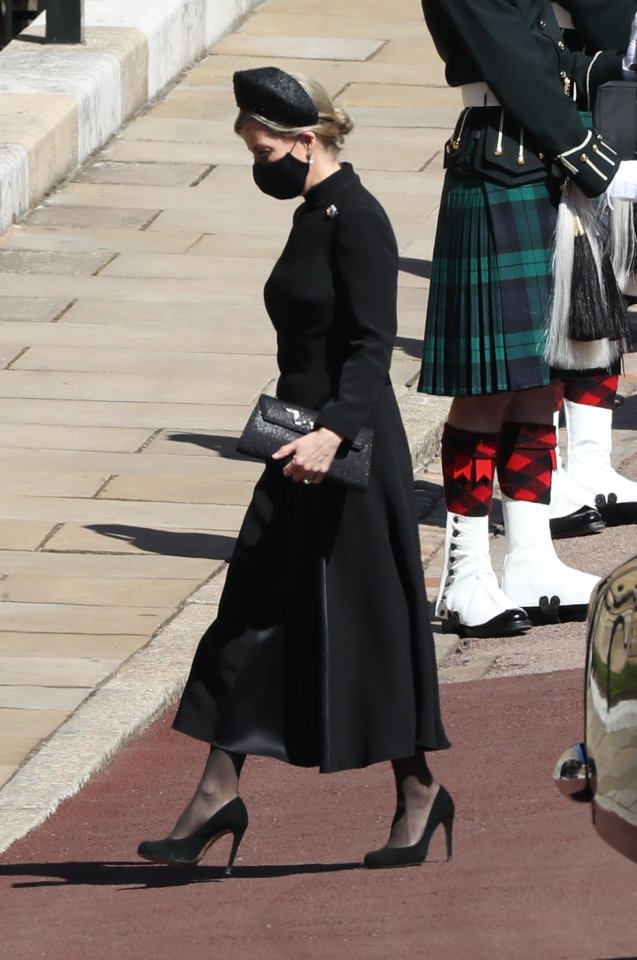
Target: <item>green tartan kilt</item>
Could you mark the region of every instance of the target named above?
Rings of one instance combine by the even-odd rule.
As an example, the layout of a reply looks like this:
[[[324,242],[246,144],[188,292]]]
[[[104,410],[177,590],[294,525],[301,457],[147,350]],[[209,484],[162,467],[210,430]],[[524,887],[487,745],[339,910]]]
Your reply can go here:
[[[434,248],[419,391],[436,395],[471,396],[547,385],[552,373],[542,357],[542,346],[551,292],[551,251],[559,199],[559,184],[537,183],[512,187],[498,186],[470,173],[446,172]]]

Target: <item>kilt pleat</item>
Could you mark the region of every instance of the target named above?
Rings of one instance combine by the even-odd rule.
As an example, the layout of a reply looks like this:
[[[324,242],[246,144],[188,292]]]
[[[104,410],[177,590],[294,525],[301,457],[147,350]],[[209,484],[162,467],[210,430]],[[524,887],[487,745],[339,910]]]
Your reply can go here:
[[[467,396],[546,385],[551,371],[542,358],[542,342],[551,290],[551,246],[559,197],[543,183],[509,188],[496,185],[474,176],[448,171],[443,189],[434,250],[419,389],[430,394]]]

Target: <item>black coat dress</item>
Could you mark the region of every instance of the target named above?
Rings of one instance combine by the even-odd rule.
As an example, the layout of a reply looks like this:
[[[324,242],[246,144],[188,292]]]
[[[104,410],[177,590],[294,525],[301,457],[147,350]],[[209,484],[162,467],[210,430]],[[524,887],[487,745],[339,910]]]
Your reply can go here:
[[[349,164],[343,164],[340,170],[310,190],[295,214],[290,238],[265,287],[265,303],[278,335],[279,397],[320,411],[319,423],[351,439],[364,424],[375,430],[369,485],[365,493],[345,490],[328,481],[307,487],[283,476],[281,463],[269,463],[255,488],[231,561],[217,617],[200,642],[174,724],[178,730],[230,751],[272,756],[294,764],[335,771],[414,754],[415,749],[437,750],[449,746],[440,718],[436,666],[421,566],[409,449],[388,374],[396,322],[397,249],[392,229],[381,206],[363,187]]]

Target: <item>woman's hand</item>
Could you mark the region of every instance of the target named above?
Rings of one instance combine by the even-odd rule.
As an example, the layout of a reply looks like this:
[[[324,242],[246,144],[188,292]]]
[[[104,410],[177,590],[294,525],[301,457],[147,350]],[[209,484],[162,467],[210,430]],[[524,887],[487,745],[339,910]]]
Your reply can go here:
[[[290,443],[283,446],[272,455],[272,459],[277,460],[292,456],[292,460],[283,468],[283,474],[297,482],[303,481],[316,484],[321,483],[324,479],[328,472],[343,438],[338,434],[327,428],[321,427]]]

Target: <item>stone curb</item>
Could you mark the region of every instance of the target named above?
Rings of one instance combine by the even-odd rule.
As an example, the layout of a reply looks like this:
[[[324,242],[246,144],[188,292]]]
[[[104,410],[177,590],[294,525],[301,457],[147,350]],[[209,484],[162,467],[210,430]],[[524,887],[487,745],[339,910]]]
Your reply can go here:
[[[224,565],[176,611],[172,619],[162,626],[146,647],[136,653],[87,698],[0,790],[0,853],[47,819],[63,800],[73,796],[90,778],[103,769],[115,754],[143,732],[180,694],[199,638],[215,616],[226,573]],[[406,429],[415,473],[436,455],[442,428],[450,401],[446,398],[427,397],[411,389],[399,392],[399,405]]]
[[[37,18],[29,28],[0,53],[0,234],[108,140],[133,114],[158,95],[160,91],[259,4],[262,0],[155,0],[144,2],[125,0],[85,0],[85,44],[73,46],[47,45],[43,43],[46,13]]]

